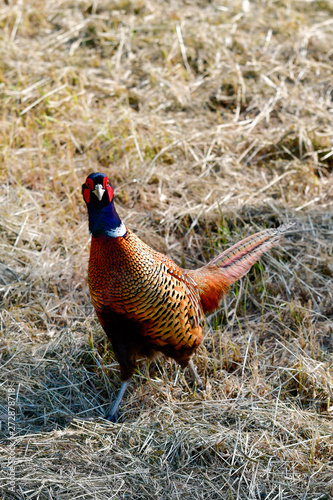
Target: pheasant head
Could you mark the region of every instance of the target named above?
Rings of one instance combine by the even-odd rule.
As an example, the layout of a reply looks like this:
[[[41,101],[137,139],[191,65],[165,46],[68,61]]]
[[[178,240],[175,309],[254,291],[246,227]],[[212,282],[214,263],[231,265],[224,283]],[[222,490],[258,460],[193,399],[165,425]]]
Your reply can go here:
[[[89,229],[93,236],[96,237],[102,235],[113,237],[118,237],[126,235],[126,227],[118,215],[114,206],[113,197],[113,189],[109,182],[108,178],[105,174],[99,173],[92,173],[87,178],[85,182],[82,186],[82,193],[88,209],[89,221]]]

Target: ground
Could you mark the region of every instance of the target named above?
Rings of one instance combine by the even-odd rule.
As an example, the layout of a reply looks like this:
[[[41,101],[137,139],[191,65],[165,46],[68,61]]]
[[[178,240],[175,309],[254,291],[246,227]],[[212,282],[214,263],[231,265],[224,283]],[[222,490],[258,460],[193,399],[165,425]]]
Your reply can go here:
[[[1,59],[0,64],[1,205],[0,236],[1,353],[1,490],[3,499],[318,499],[333,498],[333,247],[333,125],[333,34],[333,1],[250,0],[236,1],[135,1],[7,0],[0,8]],[[91,171],[104,171],[113,183],[117,208],[125,223],[146,242],[188,269],[197,267],[237,241],[261,229],[293,221],[295,229],[239,283],[233,286],[218,312],[208,317],[205,340],[195,357],[206,392],[194,392],[187,371],[182,372],[174,362],[162,358],[148,364],[144,359],[132,382],[117,425],[102,420],[120,385],[118,364],[91,307],[87,284],[89,245],[86,210],[81,195],[81,185]]]

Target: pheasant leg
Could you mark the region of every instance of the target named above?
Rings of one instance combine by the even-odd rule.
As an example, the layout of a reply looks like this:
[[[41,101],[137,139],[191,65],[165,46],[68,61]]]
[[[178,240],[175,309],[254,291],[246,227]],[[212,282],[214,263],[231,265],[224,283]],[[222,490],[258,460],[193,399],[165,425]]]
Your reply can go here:
[[[110,410],[106,415],[105,418],[110,421],[116,423],[119,417],[119,408],[122,401],[124,395],[129,384],[131,379],[128,379],[128,380],[122,383],[121,387],[114,403]]]
[[[204,391],[204,388],[203,383],[201,378],[198,374],[197,372],[197,368],[192,359],[189,362],[188,367],[192,380],[196,387],[197,388],[202,391]]]

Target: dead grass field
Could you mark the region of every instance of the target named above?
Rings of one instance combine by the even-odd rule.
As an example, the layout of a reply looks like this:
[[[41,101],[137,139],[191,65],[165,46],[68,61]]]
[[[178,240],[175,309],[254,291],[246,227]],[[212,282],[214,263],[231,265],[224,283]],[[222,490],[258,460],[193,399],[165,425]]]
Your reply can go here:
[[[1,179],[0,260],[1,322],[1,455],[0,495],[2,499],[315,499],[327,500],[333,497],[333,181],[333,1],[249,0],[200,1],[8,0],[0,6]],[[110,424],[101,418],[120,386],[118,366],[92,310],[86,279],[89,239],[85,209],[80,192],[82,182],[91,171],[103,171],[113,180],[120,216],[143,240],[187,267],[197,267],[230,244],[261,229],[296,220],[296,229],[229,292],[219,312],[209,317],[205,341],[195,357],[206,387],[205,394],[193,394],[188,376],[167,359],[142,364],[128,392],[119,424]],[[8,417],[8,390],[12,387],[15,395],[15,435],[9,438]],[[9,478],[15,471],[15,490],[11,492]]]

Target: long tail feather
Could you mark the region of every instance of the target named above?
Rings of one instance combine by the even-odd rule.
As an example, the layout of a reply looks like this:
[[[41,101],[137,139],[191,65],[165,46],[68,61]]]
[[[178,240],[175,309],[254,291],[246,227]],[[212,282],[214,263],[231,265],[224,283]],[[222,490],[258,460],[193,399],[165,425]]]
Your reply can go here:
[[[202,305],[205,312],[210,312],[218,307],[219,301],[230,285],[245,275],[256,261],[265,253],[278,243],[281,237],[295,224],[292,223],[279,226],[277,229],[268,229],[250,236],[239,242],[220,254],[206,265],[194,271],[187,272],[197,284],[199,288]]]
[[[282,225],[275,229],[268,229],[260,232],[248,237],[237,243],[217,256],[205,266],[202,269],[216,266],[223,271],[224,277],[228,278],[229,284],[231,284],[245,275],[256,261],[265,253],[278,243],[282,236],[295,224],[292,223]]]

